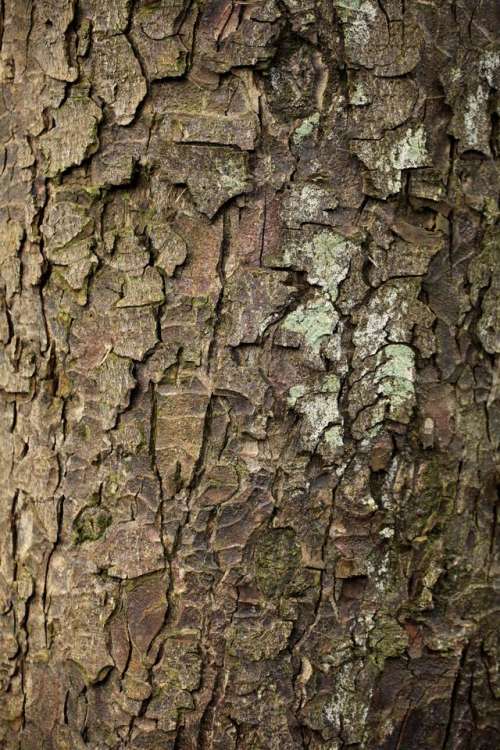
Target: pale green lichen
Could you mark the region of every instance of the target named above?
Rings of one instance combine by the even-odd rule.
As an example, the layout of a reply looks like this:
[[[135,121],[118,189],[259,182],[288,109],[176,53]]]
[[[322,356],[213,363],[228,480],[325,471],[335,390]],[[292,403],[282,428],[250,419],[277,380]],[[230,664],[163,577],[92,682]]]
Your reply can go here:
[[[362,743],[365,735],[365,729],[372,691],[360,690],[357,684],[357,679],[361,671],[361,664],[357,666],[352,663],[347,663],[340,666],[335,675],[335,686],[331,698],[325,703],[323,711],[326,721],[350,743]]]
[[[302,225],[308,223],[325,224],[329,223],[330,217],[329,212],[335,209],[338,204],[338,200],[331,187],[316,182],[309,182],[304,184],[292,183],[283,200],[283,217],[288,227],[293,228],[302,228]]]
[[[355,416],[352,426],[353,433],[361,442],[363,449],[368,448],[371,442],[384,428],[384,421],[388,418],[403,424],[410,422],[416,402],[415,381],[415,354],[409,346],[402,344],[392,344],[382,348],[376,358],[374,370],[370,368],[363,377],[358,379],[350,392],[350,411]]]
[[[301,440],[306,450],[314,451],[320,439],[324,436],[330,447],[340,447],[342,443],[342,419],[338,405],[338,399],[340,388],[339,378],[332,373],[324,376],[318,387],[308,390],[301,384],[290,389],[288,402],[303,418],[303,427],[301,433]]]
[[[353,341],[359,354],[360,359],[375,353],[381,344],[385,343],[386,335],[386,326],[390,319],[392,310],[398,299],[397,290],[393,288],[386,290],[383,301],[384,305],[371,305],[357,327],[353,335]]]
[[[354,141],[352,147],[355,154],[360,158],[371,173],[371,180],[378,193],[382,198],[395,193],[401,188],[401,171],[405,169],[412,169],[428,165],[429,159],[426,134],[424,127],[420,125],[416,127],[408,126],[386,132],[382,138],[377,140],[362,140]]]
[[[482,51],[479,68],[481,73],[486,79],[491,88],[495,88],[495,76],[500,66],[500,52],[493,49]]]
[[[393,419],[404,423],[408,423],[415,404],[415,356],[413,350],[407,345],[389,345],[384,348],[382,355],[385,361],[376,371],[375,381],[378,385],[379,392],[386,396],[389,402],[389,416]]]
[[[325,228],[307,240],[298,242],[294,239],[289,239],[285,244],[283,252],[284,264],[293,265],[306,271],[309,283],[320,286],[328,295],[332,302],[336,302],[340,283],[347,277],[352,257],[357,250],[357,243]]]
[[[246,161],[239,153],[232,158],[226,153],[222,156],[215,156],[211,165],[212,168],[217,175],[217,179],[221,190],[232,196],[245,191],[248,187],[249,183]]]
[[[320,113],[315,113],[302,121],[301,125],[294,131],[293,137],[294,143],[298,144],[303,140],[311,135],[319,123],[320,119]]]
[[[320,211],[322,202],[321,200],[322,196],[322,190],[317,186],[307,184],[309,185],[304,185],[301,191],[300,198],[304,206],[309,208],[311,212]]]
[[[400,170],[422,166],[426,163],[428,155],[426,144],[426,135],[423,125],[420,125],[416,128],[410,128],[403,132],[400,139],[395,142],[389,152],[389,161],[392,167]]]
[[[357,11],[360,10],[362,0],[334,0],[334,5],[337,9],[341,9]]]
[[[319,353],[322,343],[326,337],[331,335],[338,321],[338,317],[332,304],[326,300],[319,299],[311,301],[299,307],[288,315],[285,319],[282,324],[283,329],[302,335],[307,346],[311,348],[315,353]]]
[[[372,28],[377,16],[377,10],[372,3],[367,0],[360,2],[360,0],[341,0],[337,4],[341,9],[340,13],[344,22],[348,21],[345,33],[347,47],[361,46],[369,43],[372,32]]]
[[[356,81],[352,87],[350,91],[350,103],[355,106],[362,106],[370,103],[371,100],[369,96],[366,92],[363,83],[360,81]]]
[[[304,395],[306,391],[305,386],[301,385],[296,385],[298,386],[293,386],[289,389],[289,393],[287,401],[288,405],[293,408],[299,399]]]
[[[377,289],[367,304],[355,315],[357,324],[353,339],[356,349],[355,356],[356,360],[360,361],[371,355],[376,354],[382,347],[391,342],[405,343],[411,340],[414,325],[430,325],[433,319],[429,309],[417,299],[420,282],[412,278],[390,281]]]
[[[234,151],[228,148],[212,148],[204,147],[187,147],[180,152],[184,157],[174,163],[171,173],[174,180],[181,182],[185,179],[198,208],[208,216],[212,218],[218,209],[228,200],[250,189],[251,182],[249,176],[247,155],[239,151]]]
[[[465,142],[463,145],[468,148],[475,148],[482,151],[485,149],[485,134],[490,130],[490,126],[488,110],[488,98],[489,94],[487,86],[480,84],[475,91],[468,94],[465,101],[465,106],[462,113]],[[487,144],[486,149],[489,151]]]
[[[324,431],[324,438],[329,447],[336,450],[338,449],[342,449],[344,442],[344,431],[342,425],[333,425],[333,426]]]
[[[387,598],[387,592],[390,590],[392,582],[392,572],[390,562],[389,552],[387,550],[381,558],[378,558],[376,562],[369,560],[366,567],[369,576],[373,582],[375,588],[380,595]]]

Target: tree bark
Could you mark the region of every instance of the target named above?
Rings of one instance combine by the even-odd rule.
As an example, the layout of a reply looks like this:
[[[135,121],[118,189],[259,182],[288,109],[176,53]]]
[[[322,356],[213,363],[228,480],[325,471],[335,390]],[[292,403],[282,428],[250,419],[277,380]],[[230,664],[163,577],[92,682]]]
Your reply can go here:
[[[0,745],[7,750],[344,750],[493,750],[500,746],[498,633],[496,456],[500,437],[498,179],[500,55],[496,41],[500,9],[494,0],[5,0],[1,7],[0,400]]]

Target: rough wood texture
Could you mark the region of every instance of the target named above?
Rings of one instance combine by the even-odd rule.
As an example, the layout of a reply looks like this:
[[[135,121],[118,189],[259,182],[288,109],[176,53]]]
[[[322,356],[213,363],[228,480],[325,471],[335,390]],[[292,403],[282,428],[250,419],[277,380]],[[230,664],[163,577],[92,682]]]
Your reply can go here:
[[[1,2],[0,364],[0,746],[8,750],[418,750],[494,750],[500,746],[498,651],[499,599],[494,587],[497,522],[495,459],[500,437],[498,176],[500,55],[494,39],[500,24],[498,0],[5,0]]]

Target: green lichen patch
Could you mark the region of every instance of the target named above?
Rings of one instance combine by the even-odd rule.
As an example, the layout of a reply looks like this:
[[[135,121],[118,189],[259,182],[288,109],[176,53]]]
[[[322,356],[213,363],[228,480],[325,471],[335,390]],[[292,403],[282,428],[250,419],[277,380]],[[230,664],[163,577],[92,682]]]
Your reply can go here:
[[[283,202],[282,213],[286,226],[299,229],[305,223],[331,224],[330,212],[338,206],[338,200],[332,188],[324,184],[314,182],[296,183],[291,183],[289,190],[285,194]]]
[[[362,0],[333,0],[333,5],[338,9],[343,9],[353,11],[359,11],[362,4]]]
[[[315,130],[319,123],[320,119],[320,113],[314,113],[314,114],[304,119],[300,125],[296,129],[293,134],[293,140],[295,144],[298,144],[305,139],[311,136]]]
[[[286,317],[282,324],[283,329],[300,335],[304,340],[305,344],[315,353],[319,353],[322,344],[326,337],[330,337],[338,321],[338,316],[333,306],[328,300],[317,299],[300,306]]]
[[[361,140],[353,141],[352,146],[353,151],[367,167],[372,186],[371,192],[379,197],[384,198],[399,191],[402,184],[401,172],[405,169],[412,169],[429,165],[429,154],[427,148],[427,140],[425,128],[422,124],[417,126],[405,126],[389,131],[381,138],[377,140]]]
[[[366,690],[367,686],[363,686],[363,672],[367,673],[360,662],[356,663],[351,662],[340,666],[336,674],[335,684],[330,696],[325,699],[322,708],[322,714],[327,726],[333,727],[337,734],[341,732],[349,743],[362,743],[365,737],[366,725],[371,696],[371,689]]]
[[[307,387],[303,385],[294,386],[289,392],[288,405],[303,417],[300,434],[300,441],[305,449],[312,452],[316,450],[319,441],[324,437],[330,447],[340,447],[342,432],[341,428],[342,422],[342,417],[339,410],[338,399],[340,388],[340,380],[335,374],[324,375],[316,387]]]
[[[388,416],[392,419],[404,423],[409,423],[415,403],[415,354],[409,346],[403,345],[390,345],[385,347],[381,356],[385,360],[377,369],[374,382],[378,384],[378,392],[383,394],[389,400],[389,411]]]
[[[420,287],[420,280],[411,278],[391,280],[379,287],[374,293],[370,300],[355,313],[356,329],[353,335],[353,341],[356,347],[355,358],[357,363],[376,353],[385,345],[392,341],[407,343],[411,341],[414,325],[429,326],[433,323],[433,316],[430,310],[418,298]]]
[[[335,5],[340,17],[344,23],[345,49],[347,60],[354,66],[373,70],[378,76],[397,76],[410,72],[419,62],[422,37],[420,29],[413,16],[407,9],[399,22],[391,19],[392,11],[388,12],[374,0],[336,0]]]
[[[283,264],[295,267],[306,272],[309,283],[321,287],[333,303],[337,299],[339,285],[348,275],[352,257],[358,252],[358,244],[329,229],[302,233],[297,238],[295,233],[288,234],[283,247]]]
[[[410,423],[416,403],[415,376],[415,355],[412,348],[404,344],[391,344],[382,348],[376,357],[364,360],[349,391],[349,411],[353,419],[352,430],[356,438],[362,440],[370,440],[384,430],[384,420],[390,419],[405,425]]]
[[[82,510],[75,519],[73,523],[73,543],[77,545],[91,541],[95,541],[102,537],[106,530],[111,525],[112,517],[107,509],[99,506],[90,506]]]
[[[382,616],[376,619],[375,627],[369,633],[367,644],[369,649],[371,659],[378,669],[382,669],[386,659],[401,656],[405,651],[408,645],[408,634],[399,624],[394,618]]]

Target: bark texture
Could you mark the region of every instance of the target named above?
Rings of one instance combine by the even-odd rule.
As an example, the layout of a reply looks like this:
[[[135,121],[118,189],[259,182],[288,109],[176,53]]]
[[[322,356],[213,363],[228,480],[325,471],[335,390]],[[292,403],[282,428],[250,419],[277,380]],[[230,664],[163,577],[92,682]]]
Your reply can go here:
[[[0,746],[9,750],[342,750],[493,750],[500,746],[498,659],[498,593],[494,587],[497,522],[495,459],[500,437],[498,178],[500,54],[494,39],[500,23],[498,0],[5,0],[1,1],[0,193]]]

